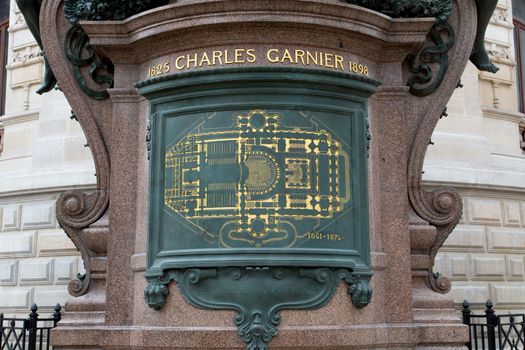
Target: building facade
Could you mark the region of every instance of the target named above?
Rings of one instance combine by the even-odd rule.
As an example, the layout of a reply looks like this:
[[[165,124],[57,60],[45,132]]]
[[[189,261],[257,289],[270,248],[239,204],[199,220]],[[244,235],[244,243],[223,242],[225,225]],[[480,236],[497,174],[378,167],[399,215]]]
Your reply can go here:
[[[77,121],[70,119],[71,111],[61,91],[53,91],[43,96],[34,93],[42,82],[43,62],[40,50],[26,26],[22,14],[16,9],[15,1],[11,1],[10,8],[5,13],[9,15],[6,44],[6,64],[2,74],[3,112],[0,118],[0,313],[26,315],[32,303],[37,303],[43,315],[57,303],[64,303],[69,297],[67,286],[69,280],[82,270],[82,262],[76,248],[56,222],[55,202],[61,192],[72,187],[93,187],[95,182],[94,167],[89,148],[84,147],[86,140]]]
[[[463,89],[457,89],[449,104],[448,117],[441,119],[428,151],[424,179],[429,187],[449,185],[458,189],[463,196],[464,208],[463,218],[438,255],[435,269],[453,279],[453,298],[458,304],[465,299],[480,306],[490,297],[499,310],[525,310],[525,121],[523,117],[523,87],[525,64],[525,4],[509,0],[501,0],[488,32],[487,42],[492,58],[501,68],[497,75],[481,73],[470,64],[463,76]],[[58,302],[63,303],[68,299],[67,282],[83,269],[78,252],[56,222],[54,204],[60,192],[73,187],[91,188],[95,183],[94,166],[81,129],[71,115],[67,102],[59,90],[39,97],[35,92],[42,80],[44,61],[13,0],[9,10],[0,10],[0,14],[7,14],[10,20],[1,22],[7,39],[0,48],[0,59],[5,51],[5,69],[0,77],[3,82],[0,121],[0,312],[25,315],[31,303],[37,303],[42,310],[50,309]]]
[[[431,186],[448,185],[455,187],[463,197],[463,218],[440,251],[435,269],[450,277],[453,282],[452,292],[455,302],[459,304],[465,299],[481,309],[488,298],[495,303],[497,310],[525,310],[525,281],[524,268],[525,246],[525,156],[523,138],[525,122],[523,111],[523,95],[519,90],[524,81],[520,68],[525,62],[525,45],[516,44],[515,38],[520,38],[525,43],[525,33],[519,23],[523,23],[525,3],[519,1],[501,0],[493,16],[486,38],[486,44],[492,59],[501,68],[496,75],[480,72],[470,63],[461,81],[465,87],[457,89],[448,106],[448,117],[442,118],[434,134],[426,156],[424,180]]]

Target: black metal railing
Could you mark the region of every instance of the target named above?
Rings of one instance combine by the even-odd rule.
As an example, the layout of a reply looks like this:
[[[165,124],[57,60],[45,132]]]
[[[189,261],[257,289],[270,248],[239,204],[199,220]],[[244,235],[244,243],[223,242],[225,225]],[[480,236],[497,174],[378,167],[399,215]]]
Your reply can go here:
[[[0,350],[48,350],[51,348],[49,343],[50,335],[50,330],[55,327],[61,319],[61,307],[58,303],[54,308],[54,312],[51,318],[39,318],[38,309],[37,305],[33,304],[29,315],[27,319],[19,318],[10,318],[4,317],[4,313],[0,313]]]
[[[493,304],[489,299],[486,303],[486,309],[484,314],[474,315],[470,309],[470,304],[465,300],[463,304],[463,323],[469,326],[470,336],[469,342],[466,344],[469,350],[521,350],[525,349],[525,314],[517,314],[497,315],[493,308]]]

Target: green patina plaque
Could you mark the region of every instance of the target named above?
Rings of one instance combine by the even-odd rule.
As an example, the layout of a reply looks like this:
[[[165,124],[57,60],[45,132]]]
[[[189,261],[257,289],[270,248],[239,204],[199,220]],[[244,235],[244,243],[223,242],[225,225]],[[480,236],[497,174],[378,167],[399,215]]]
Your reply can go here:
[[[168,118],[165,123],[167,146],[164,153],[164,216],[162,227],[172,240],[167,245],[168,249],[237,248],[252,248],[333,249],[340,250],[341,246],[353,246],[352,237],[351,189],[350,181],[351,123],[342,124],[347,118],[332,114],[295,110],[272,110],[254,109],[243,111],[224,111],[204,113]]]
[[[151,107],[149,132],[150,168],[148,267],[146,274],[149,284],[144,297],[151,308],[161,309],[169,292],[167,285],[174,279],[188,301],[197,307],[238,310],[236,323],[248,349],[265,349],[268,341],[277,334],[278,310],[289,308],[300,309],[317,308],[328,302],[342,279],[350,285],[348,291],[356,307],[365,307],[370,301],[372,292],[369,283],[371,277],[369,219],[367,193],[367,143],[369,135],[367,125],[367,98],[377,89],[377,82],[361,76],[323,71],[288,68],[251,68],[197,72],[151,79],[138,85],[140,93],[148,98]]]
[[[285,68],[251,70],[218,70],[214,73],[197,73],[148,81],[140,90],[151,102],[151,165],[148,276],[161,276],[163,272],[172,268],[231,266],[277,266],[344,267],[369,273],[369,236],[367,190],[367,97],[376,88],[372,80],[354,75]]]

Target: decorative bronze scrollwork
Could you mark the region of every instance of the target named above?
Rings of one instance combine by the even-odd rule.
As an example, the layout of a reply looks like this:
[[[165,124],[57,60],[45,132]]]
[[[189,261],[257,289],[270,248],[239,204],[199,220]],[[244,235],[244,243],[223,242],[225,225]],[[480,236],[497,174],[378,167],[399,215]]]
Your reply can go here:
[[[410,66],[411,73],[416,73],[408,80],[408,85],[412,94],[420,97],[428,95],[434,92],[442,83],[449,65],[448,52],[452,47],[455,41],[455,33],[450,24],[443,22],[438,22],[433,25],[429,35],[434,45],[425,48],[416,56],[411,54],[407,56],[407,60]],[[435,76],[432,66],[437,64],[440,68]]]
[[[452,9],[452,4],[451,0],[389,0],[385,1],[369,0],[341,0],[341,1],[355,5],[365,7],[384,14],[394,18],[406,18],[429,17],[435,17],[442,22],[450,16]]]
[[[64,46],[66,55],[72,66],[73,75],[78,86],[82,91],[86,95],[97,100],[103,100],[110,97],[106,89],[113,87],[113,65],[108,60],[103,60],[100,56],[96,54],[89,42],[89,38],[82,28],[78,25],[74,25],[66,34]],[[88,67],[87,69],[90,77],[95,84],[103,85],[107,88],[103,90],[96,90],[90,87],[83,75],[83,67]]]
[[[167,4],[169,0],[65,0],[64,11],[66,19],[73,24],[77,24],[82,20],[102,21],[105,20],[123,20],[129,17],[147,10]]]
[[[331,300],[341,280],[348,282],[348,293],[355,308],[363,308],[371,302],[372,290],[369,284],[370,276],[357,275],[348,269],[320,268],[301,268],[261,267],[257,268],[241,267],[202,269],[197,268],[187,269],[177,269],[168,271],[160,278],[152,278],[144,291],[144,299],[152,309],[159,310],[163,306],[169,293],[168,285],[171,281],[175,281],[187,301],[197,307],[209,309],[229,309],[237,311],[234,322],[238,328],[238,334],[246,344],[246,350],[268,350],[267,343],[278,334],[278,326],[281,321],[280,311],[286,309],[315,309],[323,306]],[[272,284],[271,290],[265,290],[260,287]]]

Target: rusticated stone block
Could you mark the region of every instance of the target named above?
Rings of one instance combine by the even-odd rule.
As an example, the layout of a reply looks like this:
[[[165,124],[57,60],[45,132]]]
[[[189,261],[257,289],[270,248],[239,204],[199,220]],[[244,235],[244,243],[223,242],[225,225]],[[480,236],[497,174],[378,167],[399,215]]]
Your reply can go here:
[[[486,242],[485,231],[485,227],[481,226],[459,225],[451,234],[445,242],[443,246],[443,251],[477,251],[481,252],[485,250]]]
[[[38,232],[38,245],[37,247],[39,256],[49,256],[72,255],[77,255],[78,253],[77,249],[74,245],[70,238],[61,230],[47,230]]]
[[[18,262],[13,260],[4,261],[0,260],[0,286],[12,286],[17,284]]]
[[[525,292],[525,284],[519,284],[509,283],[505,284],[501,283],[495,283],[491,284],[491,288],[493,297],[496,304],[523,304],[524,300]]]
[[[469,218],[468,222],[471,224],[501,224],[502,220],[502,209],[501,200],[472,198],[468,200],[468,206]]]
[[[20,205],[16,204],[17,205],[8,205],[4,206],[2,212],[3,212],[2,229],[4,231],[15,231],[20,229],[20,213],[21,209]]]
[[[30,285],[53,284],[53,259],[25,259],[20,261],[20,285]]]
[[[520,226],[520,203],[516,201],[504,201],[503,204],[503,224],[506,226]]]
[[[75,278],[78,271],[78,257],[62,257],[54,259],[54,281],[57,285],[61,284],[67,285],[71,279]]]
[[[525,275],[524,257],[519,255],[512,255],[507,257],[507,280],[523,280]],[[523,301],[525,304],[525,296]]]
[[[34,255],[35,251],[35,232],[15,232],[13,233],[0,233],[0,257],[30,257]]]
[[[54,201],[47,201],[45,202],[37,202],[27,203],[23,205],[22,214],[22,229],[25,230],[35,229],[50,228],[54,228],[56,225],[56,220],[54,206]]]
[[[468,266],[468,256],[465,254],[447,254],[447,261],[449,277],[453,280],[468,280],[469,269]]]
[[[472,279],[495,280],[504,280],[506,272],[504,256],[486,255],[473,255],[471,257]]]
[[[472,304],[484,304],[489,297],[490,297],[489,284],[484,282],[468,283],[463,283],[455,282],[452,287],[451,292],[455,303],[459,304],[466,300],[468,300]]]
[[[11,309],[24,309],[28,308],[32,301],[33,289],[31,288],[18,288],[10,287],[2,290],[2,296],[0,299],[0,310]]]
[[[488,252],[497,252],[499,251],[507,253],[510,252],[525,252],[525,229],[489,228],[487,237],[488,245]]]

